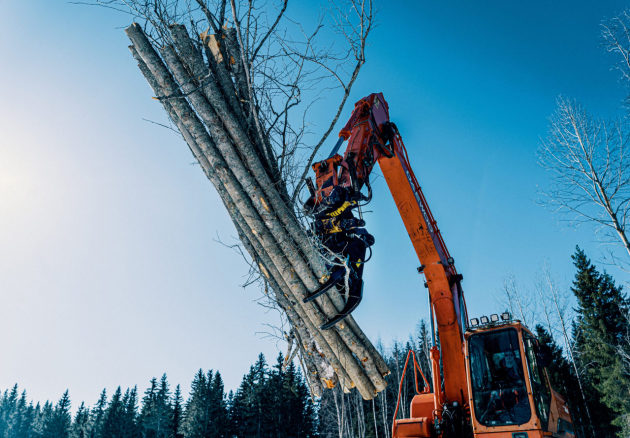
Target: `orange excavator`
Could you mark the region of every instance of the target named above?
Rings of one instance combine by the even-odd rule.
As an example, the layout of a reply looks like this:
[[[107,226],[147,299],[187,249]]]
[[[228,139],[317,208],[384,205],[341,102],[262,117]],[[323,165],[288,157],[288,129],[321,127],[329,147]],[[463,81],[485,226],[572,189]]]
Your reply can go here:
[[[506,313],[468,319],[461,282],[463,278],[457,271],[410,164],[404,144],[396,126],[390,121],[388,105],[381,93],[374,93],[358,101],[348,122],[340,132],[339,140],[328,158],[313,165],[317,181],[307,180],[310,196],[304,207],[313,219],[313,232],[321,239],[323,251],[329,261],[329,277],[319,288],[304,299],[307,303],[334,287],[346,293],[346,307],[320,328],[329,329],[352,312],[361,301],[363,290],[362,272],[375,238],[365,230],[365,222],[361,216],[361,206],[370,201],[372,193],[368,176],[378,162],[420,262],[419,272],[425,276],[425,285],[429,292],[433,346],[430,351],[431,383],[427,381],[412,352],[408,355],[400,384],[402,388],[406,368],[410,358],[416,380],[416,393],[411,402],[409,418],[397,418],[400,392],[392,429],[392,437],[442,437],[511,438],[574,437],[572,422],[566,403],[560,395],[551,389],[546,371],[549,360],[540,350],[536,338],[523,324]],[[348,144],[343,156],[337,153],[345,139]],[[424,389],[418,389],[418,370],[423,378]]]

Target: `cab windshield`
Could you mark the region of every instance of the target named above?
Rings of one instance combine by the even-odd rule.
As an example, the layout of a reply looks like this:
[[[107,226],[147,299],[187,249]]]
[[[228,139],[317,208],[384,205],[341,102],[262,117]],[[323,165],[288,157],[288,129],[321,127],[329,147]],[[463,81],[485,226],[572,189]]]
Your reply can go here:
[[[517,331],[512,328],[505,329],[472,335],[469,339],[469,349],[471,377],[475,416],[482,425],[489,426],[500,426],[524,424],[529,421],[531,415],[524,375]]]

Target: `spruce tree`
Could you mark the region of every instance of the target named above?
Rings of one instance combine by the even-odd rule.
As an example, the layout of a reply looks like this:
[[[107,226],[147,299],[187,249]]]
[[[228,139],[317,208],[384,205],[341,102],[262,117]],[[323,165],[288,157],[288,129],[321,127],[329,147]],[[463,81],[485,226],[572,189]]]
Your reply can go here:
[[[83,401],[78,409],[74,420],[72,424],[70,436],[73,438],[88,438],[90,425],[89,423],[90,413],[89,409],[85,407],[85,403]]]
[[[16,383],[10,392],[6,391],[3,394],[1,405],[0,418],[0,437],[8,436],[11,434],[12,424],[14,421],[13,417],[16,415],[18,396],[19,396],[18,387]]]
[[[159,385],[154,377],[151,381],[151,385],[146,391],[143,400],[141,415],[141,422],[144,436],[148,438],[169,438],[172,434],[172,407],[170,403],[170,391],[165,373],[161,379]]]
[[[191,393],[186,405],[182,426],[182,430],[186,438],[204,438],[209,429],[210,422],[207,398],[207,381],[205,373],[200,369],[196,374],[191,385]],[[212,375],[212,370],[207,372],[210,379]]]
[[[564,399],[568,404],[575,430],[580,438],[585,438],[590,436],[590,425],[587,420],[587,415],[583,400],[580,394],[580,389],[574,369],[563,353],[562,347],[560,347],[551,335],[542,325],[538,324],[535,328],[536,335],[538,340],[541,353],[549,357],[550,362],[546,369],[548,374],[551,386],[555,391],[559,392]]]
[[[99,438],[101,431],[103,423],[104,415],[107,404],[107,398],[106,389],[103,389],[95,406],[90,413],[90,438]]]
[[[123,398],[124,418],[123,422],[124,424],[125,438],[141,438],[141,430],[138,423],[137,400],[137,388],[135,385],[131,390],[127,389],[124,397]]]
[[[290,387],[284,383],[286,378],[283,368],[283,357],[279,353],[276,363],[271,369],[265,382],[265,387],[261,390],[267,394],[265,407],[265,411],[269,413],[268,418],[261,433],[276,437],[286,437],[286,430],[290,428],[291,424],[295,422],[293,417],[295,406],[289,404],[292,400],[287,393]]]
[[[571,289],[577,298],[576,318],[573,334],[580,367],[585,371],[586,385],[594,389],[591,394],[591,415],[602,435],[612,436],[615,432],[620,433],[619,427],[607,426],[611,423],[616,426],[622,426],[623,415],[630,411],[630,376],[624,372],[621,358],[617,350],[621,344],[627,325],[626,315],[630,304],[621,287],[616,285],[609,274],[599,272],[580,248],[576,246],[576,252],[572,257],[577,272]]]
[[[210,416],[212,425],[210,433],[207,437],[214,438],[220,438],[228,436],[229,423],[228,410],[222,377],[220,373],[217,371],[211,381],[208,381],[209,386],[208,397],[210,408]]]
[[[142,404],[139,421],[141,426],[142,434],[144,438],[155,438],[155,427],[154,423],[155,413],[155,400],[157,389],[157,380],[155,377],[151,379],[149,388],[145,392],[142,400]]]
[[[35,413],[31,427],[32,432],[34,437],[39,438],[43,435],[44,425],[46,420],[52,411],[52,406],[50,402],[46,401],[43,407],[37,402],[35,409]]]
[[[7,427],[5,437],[19,437],[19,429],[22,422],[23,413],[23,404],[25,404],[25,395],[24,391],[18,399],[18,386],[15,384],[7,400],[5,415],[6,415],[6,425]]]
[[[179,431],[182,420],[183,411],[182,400],[180,385],[178,384],[176,387],[173,397],[172,403],[173,409],[173,415],[171,424],[172,426],[172,436],[175,438],[183,437],[183,434],[180,434]]]
[[[172,434],[173,429],[172,422],[173,413],[172,410],[170,390],[166,374],[163,374],[160,381],[160,385],[157,393],[155,406],[156,412],[156,434],[157,438],[169,438]]]
[[[30,402],[27,407],[25,412],[24,419],[22,426],[20,430],[20,436],[33,437],[37,436],[34,433],[33,426],[35,419],[38,414],[39,407],[34,407],[32,402]]]
[[[119,386],[114,393],[107,408],[104,413],[102,427],[98,438],[115,438],[124,436],[124,415],[125,411],[122,399],[122,394],[120,386]]]
[[[256,437],[255,438],[268,436],[265,433],[270,422],[270,411],[264,408],[267,402],[266,383],[268,372],[266,362],[263,354],[260,354],[255,364],[251,366],[249,372],[244,376],[240,386],[234,395],[230,416],[231,420],[232,434],[242,438]]]
[[[31,431],[31,424],[33,420],[33,408],[31,403],[29,406],[27,399],[25,390],[24,392],[23,390],[17,404],[16,414],[12,422],[11,433],[6,437],[20,438],[29,436]]]
[[[314,407],[311,401],[309,392],[303,379],[293,362],[288,363],[285,370],[283,368],[284,360],[282,354],[279,354],[276,364],[270,373],[267,383],[267,392],[269,399],[274,401],[268,404],[269,415],[274,425],[273,436],[285,438],[294,437],[311,438],[316,435],[316,419]]]
[[[54,409],[52,407],[48,409],[48,414],[44,421],[43,438],[68,438],[70,433],[71,420],[70,405],[70,399],[67,389],[62,397],[55,406]]]
[[[292,362],[283,368],[284,360],[280,353],[275,364],[270,371],[262,354],[244,377],[238,390],[229,396],[231,435],[241,438],[257,438],[268,437],[285,438],[292,437],[309,438],[317,435],[317,416],[307,387],[302,376]]]
[[[430,350],[432,346],[432,341],[430,338],[430,334],[425,320],[423,319],[418,323],[416,336],[417,338],[416,357],[421,368],[430,386],[431,384],[431,377]],[[420,390],[424,385],[424,383],[419,383]]]
[[[222,379],[220,373],[210,371],[206,374],[200,369],[194,379],[191,386],[191,394],[187,402],[182,423],[181,430],[186,438],[220,438],[230,436],[230,427],[226,397]]]

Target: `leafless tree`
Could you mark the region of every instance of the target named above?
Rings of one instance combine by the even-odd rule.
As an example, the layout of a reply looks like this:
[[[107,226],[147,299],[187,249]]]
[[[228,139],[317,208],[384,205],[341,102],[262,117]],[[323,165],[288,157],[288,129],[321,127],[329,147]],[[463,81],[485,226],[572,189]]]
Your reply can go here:
[[[578,368],[577,353],[574,347],[574,340],[570,332],[570,323],[572,319],[569,290],[564,288],[560,288],[554,278],[549,265],[545,262],[533,285],[533,291],[519,287],[514,276],[510,276],[505,280],[503,289],[504,301],[510,312],[532,329],[537,323],[546,326],[549,333],[553,338],[560,336],[569,364],[573,367],[577,380],[582,401],[586,411],[586,420],[593,434],[591,417],[586,400],[586,394],[584,393],[582,371]]]
[[[630,311],[625,315],[626,319],[626,332],[624,337],[620,343],[619,348],[619,353],[622,358],[628,373],[630,373]]]
[[[541,144],[539,151],[539,162],[550,174],[552,183],[550,187],[544,191],[544,202],[555,209],[569,213],[569,219],[574,222],[595,224],[607,243],[620,242],[630,257],[630,243],[627,233],[627,228],[630,211],[630,160],[628,146],[628,129],[624,121],[607,122],[595,119],[574,101],[559,97],[556,112],[551,120],[549,137]]]
[[[562,339],[565,354],[567,355],[568,362],[573,368],[577,381],[581,398],[586,412],[586,421],[593,434],[592,422],[590,412],[586,400],[586,396],[583,389],[583,379],[576,360],[577,355],[574,346],[574,341],[569,330],[569,322],[573,320],[571,313],[569,290],[558,286],[552,274],[549,264],[545,262],[539,276],[535,282],[534,289],[537,296],[535,322],[546,325],[548,329],[549,334],[554,338],[559,335]]]
[[[615,67],[620,73],[622,80],[630,84],[630,12],[627,10],[614,17],[602,23],[602,35],[606,51],[614,55],[616,59]]]
[[[550,132],[539,148],[539,162],[551,175],[551,185],[543,191],[543,203],[555,210],[567,213],[567,219],[576,224],[587,223],[595,226],[602,243],[609,245],[607,261],[626,271],[630,263],[630,246],[627,228],[630,209],[630,154],[628,142],[630,135],[627,112],[617,119],[606,120],[593,116],[574,100],[560,97],[557,102],[557,109],[550,121]],[[603,45],[606,51],[615,57],[614,68],[619,71],[621,80],[628,86],[630,82],[630,13],[625,11],[602,24]],[[576,375],[582,397],[585,401],[581,374],[576,361],[579,351],[575,351],[569,335],[561,297],[547,270],[545,276],[549,294],[557,315],[566,350]],[[584,403],[589,425],[593,429],[588,405]]]
[[[627,231],[630,208],[630,162],[628,141],[630,133],[627,116],[614,120],[606,121],[593,116],[574,100],[560,97],[557,102],[556,113],[551,117],[549,135],[541,144],[538,155],[540,163],[551,175],[551,185],[543,190],[542,202],[553,209],[567,213],[566,218],[573,223],[587,223],[595,225],[603,243],[608,244],[611,261],[621,267],[627,266],[630,261],[630,243]],[[618,70],[623,81],[630,85],[630,14],[626,11],[602,24],[602,35],[605,50],[615,56],[614,68]],[[620,258],[614,248],[623,246],[626,255]]]
[[[321,388],[340,383],[344,391],[355,387],[366,400],[385,388],[386,364],[351,316],[330,330],[317,329],[344,306],[343,290],[333,289],[310,303],[303,303],[303,298],[316,289],[327,275],[326,256],[318,241],[307,233],[297,203],[303,168],[310,165],[318,149],[329,135],[346,102],[352,86],[365,60],[366,40],[373,26],[372,0],[346,0],[337,3],[309,30],[287,16],[288,0],[87,0],[91,4],[122,10],[133,17],[134,23],[125,30],[132,44],[130,48],[140,70],[203,170],[218,192],[234,223],[240,243],[247,254],[253,280],[258,279],[269,297],[266,303],[282,310],[289,328],[279,332],[295,346],[313,394],[321,394]],[[336,97],[336,103],[326,105],[335,109],[332,124],[314,140],[310,112],[320,99]],[[332,45],[321,45],[319,37],[336,33],[340,38]]]
[[[537,321],[542,324],[546,325],[548,332],[553,336],[557,329],[557,325],[553,319],[553,315],[550,306],[550,298],[547,293],[545,285],[544,280],[539,278],[534,281],[534,289],[538,298],[538,305],[539,315],[542,310],[542,320],[538,315]]]
[[[175,23],[185,24],[192,35],[202,35],[212,48],[204,47],[205,51],[213,51],[220,63],[224,60],[243,77],[237,88],[249,126],[265,147],[262,152],[289,190],[291,202],[297,201],[305,179],[318,152],[330,137],[344,109],[353,86],[366,60],[367,41],[374,25],[373,0],[347,0],[324,3],[319,11],[314,4],[314,12],[320,16],[309,28],[288,15],[288,0],[85,0],[72,3],[102,6],[122,11],[141,21],[148,36],[159,45],[173,43],[169,26]],[[331,118],[324,127],[315,127],[313,113],[323,107],[330,111]],[[242,50],[238,53],[230,52],[230,38],[236,38]],[[331,43],[330,35],[338,36]]]
[[[330,437],[335,436],[339,438],[366,438],[367,423],[373,421],[376,428],[376,415],[374,410],[372,413],[373,418],[369,418],[369,413],[366,413],[363,399],[356,392],[348,393],[344,393],[340,388],[335,388],[328,393],[320,405],[320,420],[322,425],[321,436]],[[381,396],[381,392],[377,398]],[[376,401],[372,398],[372,402]]]
[[[504,281],[502,292],[503,292],[503,304],[509,309],[510,313],[520,319],[524,324],[528,326],[535,321],[535,313],[532,296],[523,290],[517,283],[514,275],[509,275]]]

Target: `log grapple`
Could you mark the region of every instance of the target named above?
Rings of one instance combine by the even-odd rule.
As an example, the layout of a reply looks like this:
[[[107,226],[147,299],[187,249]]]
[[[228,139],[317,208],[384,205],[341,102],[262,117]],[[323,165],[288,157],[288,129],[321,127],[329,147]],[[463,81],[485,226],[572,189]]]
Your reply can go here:
[[[396,131],[395,125],[388,120],[387,106],[381,94],[373,94],[357,102],[351,118],[340,132],[338,141],[327,159],[316,163],[312,167],[316,176],[315,185],[310,179],[306,181],[311,195],[304,205],[305,211],[313,218],[312,231],[321,241],[328,263],[329,275],[325,282],[303,300],[308,303],[333,287],[346,292],[346,303],[343,309],[320,328],[328,329],[347,316],[358,306],[362,298],[363,284],[362,277],[364,264],[370,259],[366,255],[375,241],[373,236],[365,230],[365,222],[362,217],[361,210],[371,199],[371,190],[369,176],[378,158],[394,156],[390,141]],[[343,157],[337,153],[344,140],[348,140],[348,145]],[[362,192],[363,186],[367,189],[367,195]]]

